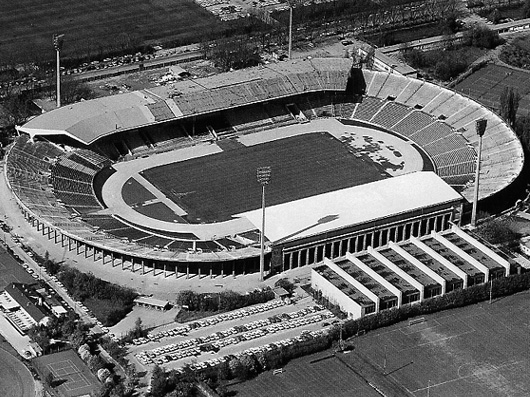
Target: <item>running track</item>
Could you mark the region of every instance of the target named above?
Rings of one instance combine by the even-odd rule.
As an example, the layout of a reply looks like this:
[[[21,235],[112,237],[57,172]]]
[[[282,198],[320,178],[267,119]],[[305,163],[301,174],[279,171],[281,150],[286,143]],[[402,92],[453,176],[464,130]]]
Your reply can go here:
[[[4,350],[0,347],[0,396],[5,397],[35,397],[35,386],[33,377],[29,371],[20,360]]]

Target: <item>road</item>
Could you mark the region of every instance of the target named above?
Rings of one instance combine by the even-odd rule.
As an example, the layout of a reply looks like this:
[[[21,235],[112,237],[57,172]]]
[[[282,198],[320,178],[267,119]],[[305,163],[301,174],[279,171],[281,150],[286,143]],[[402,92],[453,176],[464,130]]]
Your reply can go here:
[[[154,69],[204,58],[203,55],[199,50],[191,50],[193,51],[184,52],[172,55],[158,57],[141,62],[134,63],[101,69],[73,74],[69,75],[74,79],[82,81],[89,81],[102,79],[108,77],[129,73],[133,73],[142,70]]]

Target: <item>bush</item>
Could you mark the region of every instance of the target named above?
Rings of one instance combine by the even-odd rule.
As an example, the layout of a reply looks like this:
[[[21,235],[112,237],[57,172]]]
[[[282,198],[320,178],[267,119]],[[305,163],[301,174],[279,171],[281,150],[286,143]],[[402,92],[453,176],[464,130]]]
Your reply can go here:
[[[412,48],[405,48],[401,50],[400,55],[404,62],[415,68],[423,68],[428,66],[426,58],[424,53],[420,50]]]
[[[269,301],[275,298],[274,292],[269,287],[262,290],[255,290],[244,294],[240,294],[230,290],[225,291],[218,293],[199,293],[189,290],[181,291],[177,296],[176,303],[181,306],[186,306],[188,311],[207,311],[212,312],[225,311],[229,311],[248,306]]]
[[[481,48],[492,49],[503,42],[498,33],[495,31],[490,30],[487,26],[481,25],[474,25],[471,29],[467,30],[464,34],[464,44],[468,46],[473,46]]]
[[[501,244],[510,243],[514,241],[519,239],[519,235],[514,231],[511,228],[508,221],[504,220],[499,220],[495,219],[483,224],[476,230],[477,234],[484,239],[493,244]]]
[[[448,51],[443,54],[447,55],[438,60],[434,67],[434,73],[437,79],[445,81],[449,80],[455,77],[464,71],[467,67],[466,61],[460,58],[457,53],[453,53]]]
[[[289,294],[292,294],[294,290],[294,284],[288,279],[286,278],[282,278],[278,280],[274,285],[276,287],[284,288]]]

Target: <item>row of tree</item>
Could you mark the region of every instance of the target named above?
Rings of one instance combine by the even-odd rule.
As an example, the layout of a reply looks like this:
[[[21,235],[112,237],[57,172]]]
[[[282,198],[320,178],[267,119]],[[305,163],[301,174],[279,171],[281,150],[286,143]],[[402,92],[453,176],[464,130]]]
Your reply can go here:
[[[134,290],[97,278],[91,273],[84,273],[74,268],[59,264],[49,259],[48,253],[43,257],[35,256],[37,261],[46,268],[47,272],[52,275],[56,275],[73,298],[82,302],[88,299],[96,299],[105,302],[114,309],[108,312],[107,317],[100,320],[108,326],[111,326],[117,323],[127,315],[132,309],[134,305],[134,300],[138,295]]]
[[[224,291],[217,293],[198,293],[191,290],[185,290],[178,293],[176,301],[177,305],[182,307],[189,311],[214,312],[225,311],[229,311],[248,306],[269,301],[274,299],[275,295],[271,288],[267,287],[263,289],[258,289],[242,294],[229,290]]]

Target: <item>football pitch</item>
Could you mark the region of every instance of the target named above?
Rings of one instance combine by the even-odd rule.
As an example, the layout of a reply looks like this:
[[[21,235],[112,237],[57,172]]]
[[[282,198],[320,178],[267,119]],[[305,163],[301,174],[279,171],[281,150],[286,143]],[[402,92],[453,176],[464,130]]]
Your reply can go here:
[[[341,189],[364,184],[388,177],[382,168],[373,162],[364,160],[352,154],[346,145],[325,132],[315,132],[272,141],[252,146],[156,167],[143,171],[142,175],[170,199],[188,212],[188,222],[211,222],[227,220],[234,214],[259,208],[261,204],[261,187],[256,178],[256,168],[263,166],[270,166],[272,170],[272,178],[266,189],[267,207]]]
[[[236,392],[235,396],[242,397],[293,397],[297,396],[312,397],[328,396],[339,397],[357,396],[368,397],[380,397],[381,395],[368,385],[364,379],[351,370],[343,363],[335,357],[331,356],[327,353],[321,353],[301,358],[286,365],[283,373],[275,375],[270,371],[250,381],[230,387],[230,392]]]
[[[419,397],[464,396],[468,397],[497,396],[521,397],[530,395],[530,301],[530,294],[526,292],[494,301],[491,305],[487,302],[463,308],[438,313],[425,317],[425,322],[412,325],[402,323],[368,334],[354,342],[356,346],[356,352],[365,356],[382,369],[386,354],[386,373],[409,391],[412,396]]]
[[[371,332],[351,340],[355,348],[354,352],[340,355],[344,363],[359,367],[359,356],[379,370],[379,378],[386,377],[388,381],[403,387],[405,392],[395,396],[424,397],[525,397],[530,395],[530,291],[492,301],[491,305],[487,302],[425,316],[425,321],[410,325],[405,322]],[[356,374],[345,368],[341,369],[330,360],[325,360],[326,365],[317,369],[311,367],[304,358],[291,361],[286,367],[286,372],[281,375],[263,374],[250,381],[231,387],[241,397],[279,395],[339,396],[345,395],[341,388]],[[362,379],[350,384],[349,395],[372,396],[362,388],[368,381],[377,388],[377,379]],[[280,377],[286,377],[291,365],[297,368],[287,382]],[[320,378],[325,378],[320,388],[314,384]],[[282,389],[282,394],[275,390]]]
[[[34,61],[54,59],[55,53],[52,43],[52,34],[65,34],[63,56],[80,56],[88,52],[92,55],[97,55],[102,50],[111,48],[118,50],[129,44],[137,44],[173,39],[199,41],[201,35],[216,31],[220,25],[219,20],[211,14],[192,1],[182,0],[88,0],[82,1],[54,0],[21,0],[17,1],[2,2],[2,11],[0,15],[0,49],[3,55],[2,62],[15,64],[19,61]]]

